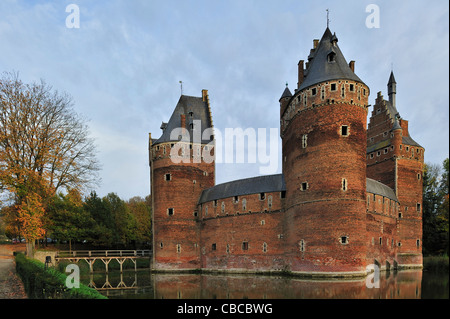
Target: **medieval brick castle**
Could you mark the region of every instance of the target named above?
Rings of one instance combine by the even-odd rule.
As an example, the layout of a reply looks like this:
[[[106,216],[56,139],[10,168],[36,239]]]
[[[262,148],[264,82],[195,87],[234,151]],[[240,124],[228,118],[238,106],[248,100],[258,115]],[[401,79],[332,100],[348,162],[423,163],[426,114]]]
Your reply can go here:
[[[422,175],[425,149],[412,139],[408,131],[408,122],[399,115],[396,103],[396,82],[392,72],[388,82],[388,101],[378,92],[368,126],[369,88],[354,72],[355,62],[347,63],[338,45],[338,38],[327,28],[320,41],[315,39],[306,64],[302,59],[298,64],[298,83],[293,95],[287,85],[280,99],[280,133],[282,141],[282,174],[249,178],[215,185],[215,165],[213,160],[205,160],[204,154],[214,155],[214,134],[202,134],[213,127],[210,104],[207,91],[203,89],[201,97],[181,96],[169,121],[161,125],[162,135],[157,139],[149,138],[149,148],[153,218],[153,269],[158,270],[195,270],[247,272],[268,272],[287,271],[301,275],[338,276],[364,276],[368,265],[375,264],[384,269],[422,266]],[[189,140],[175,132],[188,132]],[[201,132],[196,132],[196,123],[201,123]]]

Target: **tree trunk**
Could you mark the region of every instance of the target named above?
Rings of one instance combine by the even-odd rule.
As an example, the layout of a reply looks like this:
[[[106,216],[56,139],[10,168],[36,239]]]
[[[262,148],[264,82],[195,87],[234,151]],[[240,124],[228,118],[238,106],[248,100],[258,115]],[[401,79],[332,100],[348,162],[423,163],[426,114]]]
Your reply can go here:
[[[35,240],[34,239],[30,240],[27,239],[26,244],[26,253],[29,258],[34,258],[35,242]]]

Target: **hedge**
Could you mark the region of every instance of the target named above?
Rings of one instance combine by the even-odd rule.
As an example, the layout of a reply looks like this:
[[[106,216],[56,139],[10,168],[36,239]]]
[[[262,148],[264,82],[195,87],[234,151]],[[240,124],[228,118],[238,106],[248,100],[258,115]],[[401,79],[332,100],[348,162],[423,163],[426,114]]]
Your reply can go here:
[[[36,299],[107,299],[107,298],[94,289],[80,283],[80,288],[67,288],[65,283],[68,276],[52,268],[45,269],[45,265],[41,262],[37,260],[27,258],[24,254],[18,253],[16,256],[16,271],[21,278],[24,284],[25,290],[29,298]]]

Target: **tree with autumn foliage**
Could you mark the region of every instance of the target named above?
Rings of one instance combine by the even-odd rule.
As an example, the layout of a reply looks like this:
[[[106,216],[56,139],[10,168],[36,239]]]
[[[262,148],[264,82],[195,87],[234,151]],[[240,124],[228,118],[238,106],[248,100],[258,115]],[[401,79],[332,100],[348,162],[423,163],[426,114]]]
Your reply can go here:
[[[0,193],[8,195],[8,202],[11,203],[6,220],[14,223],[21,235],[27,239],[27,251],[32,256],[35,240],[42,237],[45,231],[45,217],[49,204],[58,192],[63,191],[76,190],[80,191],[87,186],[92,186],[98,181],[97,174],[99,167],[95,154],[95,147],[84,120],[74,112],[72,99],[66,94],[55,91],[42,80],[38,83],[24,84],[15,73],[4,73],[0,80]]]

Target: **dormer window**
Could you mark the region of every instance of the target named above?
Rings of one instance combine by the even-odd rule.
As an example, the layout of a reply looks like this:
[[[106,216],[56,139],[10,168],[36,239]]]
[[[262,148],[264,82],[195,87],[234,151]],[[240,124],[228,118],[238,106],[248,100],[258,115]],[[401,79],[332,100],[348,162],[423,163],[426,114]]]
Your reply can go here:
[[[329,63],[334,63],[336,58],[336,53],[332,51],[327,55],[327,59]]]

